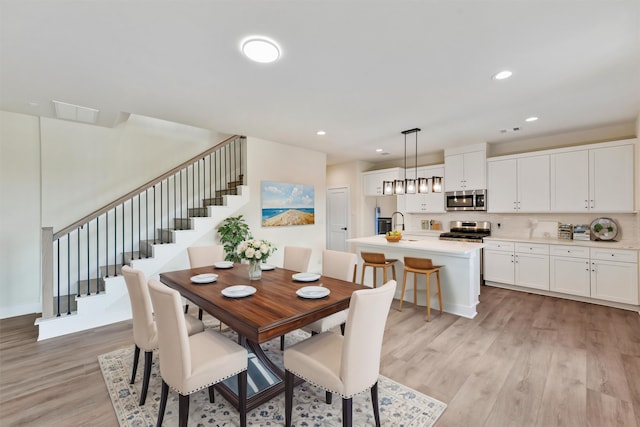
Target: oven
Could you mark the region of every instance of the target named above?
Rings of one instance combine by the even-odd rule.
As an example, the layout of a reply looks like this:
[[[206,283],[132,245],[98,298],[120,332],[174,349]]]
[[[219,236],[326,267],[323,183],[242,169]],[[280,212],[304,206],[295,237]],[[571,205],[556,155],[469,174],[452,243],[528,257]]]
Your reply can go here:
[[[465,190],[463,191],[456,191],[446,192],[445,195],[446,211],[486,211],[486,190]]]
[[[451,221],[449,225],[450,231],[440,234],[439,239],[444,240],[482,243],[484,237],[489,237],[491,233],[491,223],[488,221]],[[479,262],[480,264],[480,283],[484,285],[483,274],[483,252],[481,249]]]

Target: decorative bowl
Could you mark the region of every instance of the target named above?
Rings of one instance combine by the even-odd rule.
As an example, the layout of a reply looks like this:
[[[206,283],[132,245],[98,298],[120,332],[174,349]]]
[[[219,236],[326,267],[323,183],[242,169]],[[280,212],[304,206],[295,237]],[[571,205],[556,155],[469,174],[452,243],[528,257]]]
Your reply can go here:
[[[400,241],[402,237],[401,235],[395,236],[396,235],[392,236],[386,235],[388,236],[385,236],[387,241],[390,242],[398,242]]]

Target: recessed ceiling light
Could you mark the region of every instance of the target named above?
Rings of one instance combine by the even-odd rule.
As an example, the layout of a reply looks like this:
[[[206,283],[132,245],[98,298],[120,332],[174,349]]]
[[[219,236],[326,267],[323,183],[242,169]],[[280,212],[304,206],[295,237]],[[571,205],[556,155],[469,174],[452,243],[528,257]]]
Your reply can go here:
[[[384,150],[380,148],[379,148],[375,150],[377,151],[375,152],[381,152]]]
[[[317,130],[317,135],[322,136],[326,135],[326,132],[322,130],[318,131]]]
[[[493,78],[495,80],[501,80],[506,79],[512,76],[513,73],[511,71],[507,70],[503,70],[494,75]]]
[[[280,55],[280,49],[276,42],[266,37],[260,36],[252,36],[243,40],[241,44],[241,50],[245,56],[256,62],[263,63],[270,63],[279,59]]]
[[[538,120],[538,117],[532,116],[533,117],[529,117],[524,120],[527,122],[533,122]]]

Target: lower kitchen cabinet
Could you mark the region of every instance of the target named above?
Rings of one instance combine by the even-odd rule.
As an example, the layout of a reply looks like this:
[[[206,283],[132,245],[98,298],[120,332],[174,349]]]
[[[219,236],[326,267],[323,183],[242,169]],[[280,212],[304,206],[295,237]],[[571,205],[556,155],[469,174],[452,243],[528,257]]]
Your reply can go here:
[[[484,251],[484,267],[483,274],[484,280],[532,288],[549,290],[549,268],[548,245],[490,241]]]
[[[515,285],[546,290],[549,290],[549,256],[536,254],[522,253],[515,252]]]
[[[550,256],[550,289],[551,291],[581,296],[590,297],[590,272],[589,259],[574,258],[559,256]]]
[[[637,253],[630,251],[615,250],[607,251],[592,249],[591,268],[591,296],[603,300],[639,305],[638,273]],[[618,261],[616,259],[628,260],[632,262]]]

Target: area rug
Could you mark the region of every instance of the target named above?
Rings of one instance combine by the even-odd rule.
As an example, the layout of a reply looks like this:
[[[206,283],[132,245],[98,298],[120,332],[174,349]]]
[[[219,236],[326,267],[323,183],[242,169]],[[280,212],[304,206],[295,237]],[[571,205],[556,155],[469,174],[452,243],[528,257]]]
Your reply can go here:
[[[138,376],[134,385],[129,384],[133,355],[133,346],[101,355],[98,359],[120,426],[129,427],[155,426],[159,407],[161,384],[157,352],[154,352],[154,360],[147,398],[144,406],[138,406],[144,361],[142,356],[139,362]],[[433,425],[446,408],[446,404],[402,385],[381,375],[379,381],[379,396],[381,424],[385,426],[429,427]],[[311,427],[342,426],[341,411],[343,401],[336,395],[331,405],[326,404],[324,390],[304,383],[294,389],[293,425]],[[238,412],[216,390],[214,403],[209,402],[207,389],[190,395],[189,426],[239,426]],[[284,393],[247,413],[247,426],[284,426]],[[353,426],[374,426],[370,394],[366,392],[353,397]],[[177,425],[178,411],[178,394],[171,389],[163,424],[167,426]],[[263,344],[263,349],[277,365],[282,366],[282,353],[279,349],[279,338]],[[309,336],[303,332],[297,331],[286,335],[287,346]]]

